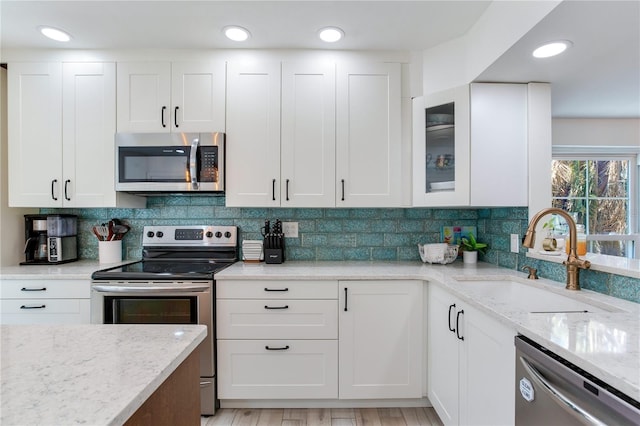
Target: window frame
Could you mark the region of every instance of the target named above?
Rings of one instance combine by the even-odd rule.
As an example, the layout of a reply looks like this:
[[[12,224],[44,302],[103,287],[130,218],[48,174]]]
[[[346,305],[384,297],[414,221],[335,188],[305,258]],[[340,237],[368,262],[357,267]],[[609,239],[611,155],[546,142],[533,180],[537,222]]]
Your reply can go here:
[[[640,216],[639,212],[640,188],[640,147],[618,146],[619,147],[609,146],[604,147],[586,146],[552,146],[552,160],[571,161],[604,161],[611,160],[620,161],[624,160],[629,161],[629,206],[627,214],[628,228],[629,237],[619,239],[627,242],[627,252],[632,258],[640,259],[640,248],[638,245],[638,235],[640,232]],[[587,230],[587,236],[588,240],[602,239],[596,234],[592,234],[590,238]],[[553,194],[551,194],[551,200],[553,200]]]

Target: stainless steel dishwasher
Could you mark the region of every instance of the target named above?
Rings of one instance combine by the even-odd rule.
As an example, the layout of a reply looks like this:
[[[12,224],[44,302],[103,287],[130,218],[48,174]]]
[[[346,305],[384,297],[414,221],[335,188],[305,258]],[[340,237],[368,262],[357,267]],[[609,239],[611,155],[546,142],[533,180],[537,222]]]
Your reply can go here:
[[[640,403],[625,395],[538,344],[523,336],[517,336],[515,340],[516,352],[516,377],[515,390],[516,394],[515,425],[560,425],[564,426],[575,425],[640,425]]]

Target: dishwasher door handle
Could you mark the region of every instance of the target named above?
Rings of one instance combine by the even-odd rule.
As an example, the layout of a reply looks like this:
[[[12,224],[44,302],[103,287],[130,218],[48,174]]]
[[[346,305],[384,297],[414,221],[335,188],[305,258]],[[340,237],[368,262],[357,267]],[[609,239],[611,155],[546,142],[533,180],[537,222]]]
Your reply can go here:
[[[524,368],[534,381],[558,403],[564,409],[575,417],[584,422],[585,420],[588,424],[600,426],[606,426],[606,424],[589,413],[557,389],[542,376],[536,368],[527,361],[524,357],[520,356],[519,358]]]

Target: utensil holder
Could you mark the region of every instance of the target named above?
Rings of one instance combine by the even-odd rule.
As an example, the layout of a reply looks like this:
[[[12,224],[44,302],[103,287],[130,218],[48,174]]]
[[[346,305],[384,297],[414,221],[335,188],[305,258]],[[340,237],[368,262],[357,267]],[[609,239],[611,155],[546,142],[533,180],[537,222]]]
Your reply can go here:
[[[122,240],[116,240],[114,241],[98,241],[99,259],[99,264],[113,263],[122,262]]]

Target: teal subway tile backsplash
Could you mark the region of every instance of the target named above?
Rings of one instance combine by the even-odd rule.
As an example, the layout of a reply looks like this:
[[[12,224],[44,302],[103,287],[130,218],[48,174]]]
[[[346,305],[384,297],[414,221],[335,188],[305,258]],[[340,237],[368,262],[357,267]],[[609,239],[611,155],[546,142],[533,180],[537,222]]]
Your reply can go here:
[[[158,196],[147,198],[147,209],[42,209],[41,213],[70,213],[79,215],[79,255],[85,259],[97,259],[97,241],[91,232],[91,226],[104,222],[114,217],[124,220],[132,226],[132,230],[123,240],[127,259],[141,258],[142,229],[144,225],[217,224],[239,226],[241,239],[260,239],[265,219],[299,222],[299,237],[286,239],[286,260],[355,260],[364,261],[381,260],[420,261],[417,248],[417,243],[432,243],[440,241],[441,226],[477,226],[478,240],[489,244],[490,250],[479,256],[481,260],[506,268],[518,270],[526,264],[537,268],[541,277],[564,283],[566,276],[565,267],[560,264],[527,258],[522,246],[519,253],[510,253],[510,233],[518,233],[521,238],[528,225],[528,208],[441,209],[419,208],[364,208],[360,209],[284,208],[225,208],[225,198],[221,196]],[[589,270],[580,272],[584,288],[640,303],[640,280]]]

